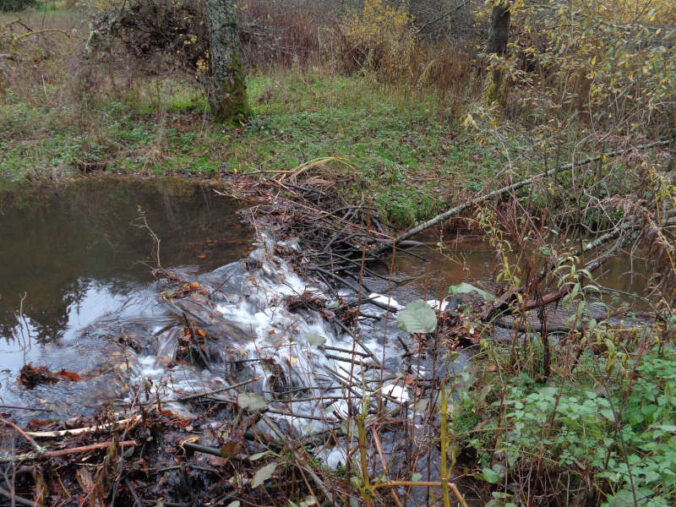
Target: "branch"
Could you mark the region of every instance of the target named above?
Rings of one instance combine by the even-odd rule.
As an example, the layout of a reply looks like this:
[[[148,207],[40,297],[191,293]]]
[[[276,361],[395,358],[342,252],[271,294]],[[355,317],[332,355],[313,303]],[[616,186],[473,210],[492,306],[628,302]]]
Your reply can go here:
[[[65,456],[71,454],[83,453],[88,451],[106,448],[113,444],[113,440],[108,442],[97,443],[85,446],[49,451],[41,452],[43,453],[34,452],[23,454],[16,456],[0,457],[0,463],[25,461],[43,458],[51,458]],[[122,441],[117,443],[121,447],[129,447],[138,445],[137,442],[132,440],[133,441]]]
[[[423,231],[452,217],[461,213],[467,209],[490,199],[521,188],[531,184],[536,180],[544,177],[571,170],[576,167],[589,164],[605,158],[613,158],[635,150],[643,150],[659,146],[666,146],[673,142],[676,138],[669,139],[641,145],[605,153],[576,162],[570,163],[557,168],[548,170],[478,197],[451,209],[409,230],[404,232],[392,240],[388,240],[382,245],[369,252],[369,255],[377,255],[382,253],[405,240],[410,238]]]

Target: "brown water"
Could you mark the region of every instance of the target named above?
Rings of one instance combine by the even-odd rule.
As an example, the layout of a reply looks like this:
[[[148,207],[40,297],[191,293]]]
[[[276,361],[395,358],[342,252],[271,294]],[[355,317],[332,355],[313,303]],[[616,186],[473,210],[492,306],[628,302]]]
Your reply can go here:
[[[204,272],[246,256],[251,247],[251,231],[242,224],[237,212],[244,204],[240,201],[218,196],[211,187],[193,184],[178,178],[151,180],[107,178],[81,180],[70,184],[53,187],[23,185],[0,193],[0,371],[13,374],[26,362],[39,360],[48,346],[52,357],[58,354],[59,345],[75,340],[78,331],[110,312],[126,307],[143,305],[156,296],[146,293],[152,280],[151,270],[156,264],[154,252],[155,244],[147,228],[140,227],[142,214],[160,242],[160,260],[163,267]]]
[[[465,282],[473,284],[491,292],[496,288],[496,276],[500,261],[495,252],[488,243],[476,237],[466,237],[458,239],[443,239],[433,232],[414,238],[425,245],[410,250],[410,253],[399,252],[394,262],[394,272],[400,275],[419,277],[412,285],[427,298],[440,298],[447,294],[449,286]],[[648,284],[651,272],[649,261],[641,256],[627,252],[621,252],[606,262],[601,270],[595,274],[595,283],[602,291],[602,301],[610,305],[629,304],[639,309],[646,309],[646,297],[649,293]]]

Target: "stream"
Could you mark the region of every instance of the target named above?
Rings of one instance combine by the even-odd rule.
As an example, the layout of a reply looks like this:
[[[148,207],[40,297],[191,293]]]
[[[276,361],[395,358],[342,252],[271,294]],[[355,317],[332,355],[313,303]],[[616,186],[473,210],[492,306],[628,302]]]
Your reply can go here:
[[[451,362],[440,363],[428,357],[409,357],[410,335],[397,327],[397,309],[411,300],[422,298],[437,306],[451,284],[467,281],[492,290],[496,257],[485,243],[448,241],[443,252],[433,249],[438,239],[431,233],[421,239],[431,246],[413,251],[430,259],[425,263],[410,255],[399,255],[394,265],[397,276],[413,276],[417,280],[393,290],[388,304],[388,283],[377,276],[367,276],[365,283],[392,312],[367,302],[360,307],[359,344],[355,346],[351,329],[338,329],[325,318],[342,303],[356,302],[356,295],[347,290],[332,294],[326,286],[301,278],[276,252],[301,248],[292,242],[278,243],[246,226],[237,212],[247,208],[247,203],[217,195],[212,187],[175,179],[114,179],[87,179],[58,187],[17,187],[0,193],[0,411],[20,424],[32,419],[61,419],[95,415],[105,408],[116,410],[132,402],[148,403],[159,400],[183,417],[195,417],[183,398],[206,391],[221,391],[211,398],[234,399],[226,386],[238,383],[246,385],[248,404],[266,403],[271,417],[282,427],[304,433],[323,431],[355,409],[345,401],[347,389],[354,398],[379,390],[391,407],[407,406],[414,396],[403,379],[408,375],[422,380],[444,374],[456,375],[470,364],[470,352],[460,351]],[[600,280],[621,296],[645,289],[645,279],[627,275],[628,258],[617,258]],[[63,374],[55,380],[28,389],[17,382],[22,367],[29,363]],[[320,457],[332,468],[344,461],[337,446]],[[157,243],[159,239],[159,261],[165,272],[156,280],[150,272],[157,266]],[[567,312],[557,309],[553,319],[565,322]],[[634,266],[633,273],[646,269]]]

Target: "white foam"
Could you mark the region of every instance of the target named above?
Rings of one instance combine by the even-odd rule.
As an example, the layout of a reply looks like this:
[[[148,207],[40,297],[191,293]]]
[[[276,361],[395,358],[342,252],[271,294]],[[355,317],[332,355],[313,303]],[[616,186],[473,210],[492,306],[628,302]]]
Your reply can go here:
[[[399,303],[394,299],[381,294],[375,293],[371,293],[368,298],[373,301],[387,306],[390,308],[397,310],[403,310],[405,307]]]

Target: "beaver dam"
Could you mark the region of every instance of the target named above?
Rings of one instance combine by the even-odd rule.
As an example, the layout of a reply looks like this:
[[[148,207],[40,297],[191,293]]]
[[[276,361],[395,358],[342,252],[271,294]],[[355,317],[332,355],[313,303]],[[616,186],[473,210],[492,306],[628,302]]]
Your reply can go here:
[[[543,317],[542,305],[534,304],[518,316],[498,312],[505,282],[496,281],[495,246],[457,234],[426,233],[401,247],[408,249],[383,262],[355,246],[363,235],[371,246],[387,236],[367,207],[334,205],[333,211],[318,212],[322,195],[290,183],[280,185],[297,198],[278,205],[270,200],[257,205],[225,196],[215,187],[178,180],[87,179],[60,188],[13,188],[0,197],[0,409],[3,425],[0,458],[0,504],[37,505],[270,505],[374,503],[386,505],[437,504],[447,495],[459,504],[481,504],[485,498],[474,456],[454,447],[446,431],[453,405],[467,402],[462,393],[475,388],[473,358],[484,353],[483,340],[534,348],[545,328],[547,352],[583,326],[579,315],[562,303]],[[647,264],[638,257],[617,252],[598,278],[599,291],[580,315],[615,326],[634,326],[639,317],[621,305],[646,311]],[[550,372],[537,360],[532,374],[545,383]]]

